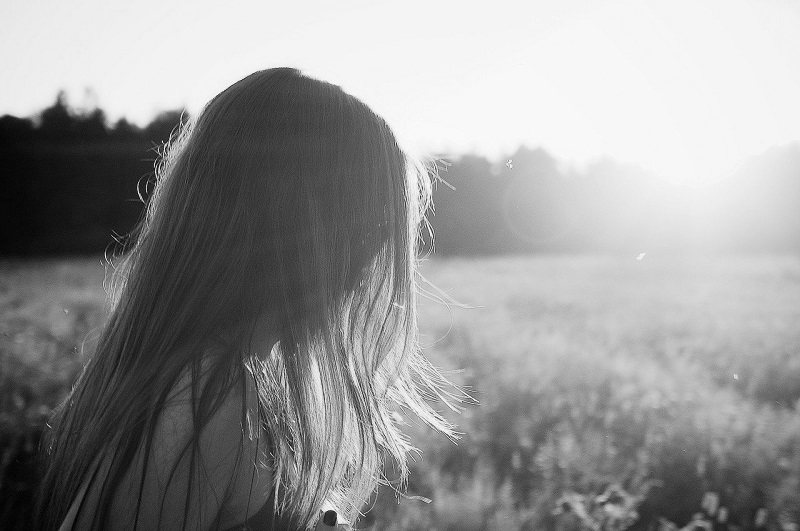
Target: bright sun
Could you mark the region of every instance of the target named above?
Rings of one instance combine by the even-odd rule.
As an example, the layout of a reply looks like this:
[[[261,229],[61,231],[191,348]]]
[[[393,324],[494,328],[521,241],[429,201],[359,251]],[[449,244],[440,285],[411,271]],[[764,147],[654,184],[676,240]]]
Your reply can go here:
[[[462,101],[492,100],[491,117],[484,119],[508,137],[528,138],[528,145],[542,144],[560,157],[578,161],[607,154],[620,160],[637,163],[669,180],[697,187],[725,177],[745,158],[799,135],[800,99],[790,96],[791,87],[800,86],[800,70],[791,67],[789,50],[800,45],[800,39],[780,41],[776,19],[750,5],[733,2],[715,6],[693,2],[646,3],[624,2],[600,6],[543,34],[531,34],[494,74],[477,82]],[[504,146],[513,147],[511,139]]]

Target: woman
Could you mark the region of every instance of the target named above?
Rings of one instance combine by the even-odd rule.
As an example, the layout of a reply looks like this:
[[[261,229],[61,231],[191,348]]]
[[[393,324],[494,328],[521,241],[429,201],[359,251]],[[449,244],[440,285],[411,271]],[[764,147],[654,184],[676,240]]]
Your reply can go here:
[[[67,400],[57,411],[46,448],[47,461],[37,516],[42,528],[163,529],[308,529],[340,517],[352,522],[379,482],[388,483],[382,473],[385,457],[396,463],[402,485],[407,473],[406,456],[413,448],[399,430],[396,408],[405,408],[450,437],[453,429],[422,397],[448,398],[446,379],[425,360],[417,341],[417,238],[432,191],[427,167],[401,150],[385,121],[339,87],[282,67],[253,73],[220,93],[173,139],[157,169],[157,182],[132,248],[118,268],[114,304],[96,350]]]

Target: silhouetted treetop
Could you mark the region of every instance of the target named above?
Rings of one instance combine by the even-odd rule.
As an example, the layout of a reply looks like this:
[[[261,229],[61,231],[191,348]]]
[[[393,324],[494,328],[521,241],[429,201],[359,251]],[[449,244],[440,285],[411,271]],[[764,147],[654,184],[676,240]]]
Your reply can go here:
[[[0,116],[0,142],[24,141],[30,138],[34,131],[34,125],[31,119],[27,118],[20,118],[9,115]]]
[[[174,130],[182,123],[188,119],[188,113],[183,110],[172,110],[159,113],[144,129],[144,134],[151,139],[168,139]]]
[[[131,123],[125,118],[120,119],[110,128],[105,111],[96,107],[81,109],[72,108],[68,103],[65,90],[60,90],[57,95],[54,103],[40,112],[33,118],[20,118],[8,115],[0,117],[0,141],[7,143],[38,141],[65,143],[74,143],[95,142],[105,140],[138,142],[159,144],[168,140],[170,134],[188,115],[185,110],[170,110],[159,113],[144,129]]]
[[[73,128],[74,119],[67,104],[65,91],[61,90],[57,95],[55,103],[51,106],[43,110],[40,114],[40,123],[37,129],[42,138],[61,140],[69,139],[71,136],[75,136],[75,132]]]

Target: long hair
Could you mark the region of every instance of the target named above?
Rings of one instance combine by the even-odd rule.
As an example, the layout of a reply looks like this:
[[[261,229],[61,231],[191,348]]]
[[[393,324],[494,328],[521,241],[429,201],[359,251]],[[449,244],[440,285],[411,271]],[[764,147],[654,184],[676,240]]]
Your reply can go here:
[[[44,449],[47,463],[40,493],[39,521],[43,528],[57,529],[98,454],[110,456],[110,466],[93,524],[100,528],[106,520],[118,480],[128,472],[140,447],[149,452],[160,410],[183,370],[191,370],[193,438],[182,450],[190,457],[194,478],[202,477],[198,436],[227,393],[245,376],[254,380],[258,395],[258,419],[265,430],[274,473],[277,509],[302,528],[310,525],[322,503],[330,503],[352,522],[383,476],[387,457],[398,467],[401,485],[407,474],[406,459],[413,447],[400,430],[396,409],[407,409],[441,432],[453,436],[452,426],[428,404],[430,398],[450,396],[448,381],[427,361],[418,342],[417,320],[419,232],[431,199],[431,167],[401,148],[385,120],[338,86],[306,76],[294,68],[276,68],[253,73],[217,95],[172,138],[157,167],[156,184],[129,251],[115,271],[116,282],[111,311],[94,352],[70,395],[57,410]],[[277,315],[279,340],[268,357],[254,357],[250,345],[260,315]],[[211,365],[202,379],[200,352],[214,352]],[[185,523],[197,485],[186,493]]]

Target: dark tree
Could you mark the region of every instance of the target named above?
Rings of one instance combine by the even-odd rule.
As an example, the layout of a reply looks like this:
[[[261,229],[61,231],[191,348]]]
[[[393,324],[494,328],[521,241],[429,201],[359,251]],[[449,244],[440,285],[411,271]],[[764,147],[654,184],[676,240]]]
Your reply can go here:
[[[29,140],[32,136],[34,132],[34,128],[32,120],[25,118],[20,118],[9,115],[5,115],[0,118],[0,143],[12,143]]]
[[[96,109],[82,116],[78,116],[75,120],[75,139],[79,141],[85,141],[100,140],[106,138],[109,132],[107,128],[105,112],[100,109]]]
[[[184,110],[172,110],[162,112],[157,115],[151,123],[146,126],[143,132],[146,140],[154,143],[159,144],[169,139],[171,135],[178,127],[182,123],[188,121],[188,113]]]
[[[524,251],[555,250],[564,250],[570,247],[570,240],[575,223],[575,205],[566,180],[560,170],[556,159],[542,148],[530,149],[521,146],[510,158],[510,163],[502,168],[503,193],[500,207],[504,226],[513,235],[516,248]]]
[[[134,124],[130,123],[127,119],[123,117],[116,122],[110,133],[111,137],[115,140],[125,141],[138,139],[141,135],[141,129]]]
[[[436,251],[445,254],[461,253],[476,254],[485,254],[498,251],[505,238],[500,216],[499,201],[501,194],[501,182],[493,171],[490,161],[480,156],[466,155],[454,162],[445,171],[439,172],[441,177],[447,184],[441,182],[437,184],[433,194],[434,210],[428,217],[433,228],[435,237],[434,244]]]
[[[58,93],[55,103],[42,111],[40,117],[41,121],[38,129],[41,137],[52,140],[66,140],[70,138],[74,132],[73,126],[74,122],[73,118],[66,101],[66,94],[63,90]]]

